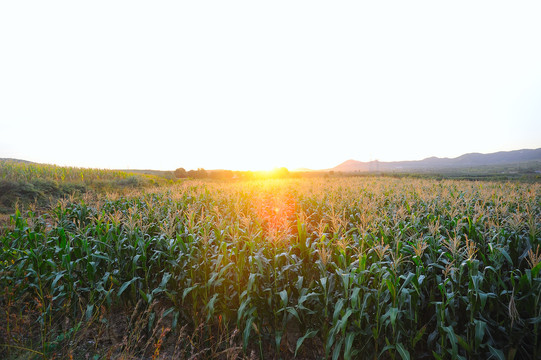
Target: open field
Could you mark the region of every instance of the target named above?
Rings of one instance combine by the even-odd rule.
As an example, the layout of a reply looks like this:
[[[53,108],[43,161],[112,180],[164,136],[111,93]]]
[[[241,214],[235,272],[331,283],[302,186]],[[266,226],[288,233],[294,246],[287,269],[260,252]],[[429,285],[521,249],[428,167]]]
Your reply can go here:
[[[539,184],[366,177],[250,180],[243,181],[187,180],[174,184],[103,193],[87,192],[62,199],[48,209],[29,207],[16,212],[0,234],[0,356],[8,359],[47,358],[133,359],[260,358],[337,358],[386,359],[459,358],[538,359],[541,355],[541,188]]]

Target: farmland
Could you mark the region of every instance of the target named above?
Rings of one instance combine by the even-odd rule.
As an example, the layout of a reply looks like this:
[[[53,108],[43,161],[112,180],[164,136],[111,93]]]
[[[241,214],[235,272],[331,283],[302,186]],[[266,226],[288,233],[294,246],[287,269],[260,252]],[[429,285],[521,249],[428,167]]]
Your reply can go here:
[[[6,358],[110,358],[114,359],[279,358],[380,359],[464,358],[535,359],[541,357],[541,188],[539,184],[369,177],[241,180],[237,181],[187,180],[155,186],[89,191],[65,196],[45,207],[29,204],[16,210],[0,233],[0,355]]]

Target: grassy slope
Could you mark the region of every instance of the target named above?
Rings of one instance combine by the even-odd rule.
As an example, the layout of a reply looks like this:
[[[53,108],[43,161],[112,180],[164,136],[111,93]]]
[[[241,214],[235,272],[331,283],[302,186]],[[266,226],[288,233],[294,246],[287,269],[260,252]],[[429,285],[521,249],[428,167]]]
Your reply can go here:
[[[141,188],[146,186],[163,184],[169,182],[170,178],[159,176],[155,173],[138,173],[115,170],[93,169],[55,166],[55,165],[38,164],[19,160],[7,159],[0,159],[0,214],[13,213],[17,204],[24,205],[35,203],[37,207],[45,207],[61,198],[75,195],[79,196],[87,192],[97,192],[104,193],[108,191],[121,191],[125,189]],[[166,175],[167,171],[162,174]]]

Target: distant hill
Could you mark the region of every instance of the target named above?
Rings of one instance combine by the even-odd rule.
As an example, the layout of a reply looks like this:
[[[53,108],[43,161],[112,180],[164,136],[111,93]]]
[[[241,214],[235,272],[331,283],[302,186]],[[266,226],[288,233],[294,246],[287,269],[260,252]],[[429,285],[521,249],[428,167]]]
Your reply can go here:
[[[486,154],[476,153],[468,153],[455,158],[445,158],[431,157],[420,160],[408,161],[386,162],[375,161],[365,162],[354,160],[348,160],[330,169],[314,170],[303,168],[292,170],[292,172],[297,172],[317,174],[328,171],[343,172],[365,172],[369,173],[388,172],[436,172],[471,171],[481,173],[541,173],[541,148],[536,149],[526,149],[511,151],[504,151]],[[170,180],[175,179],[173,171],[126,169],[118,171],[135,174],[156,176]],[[40,165],[33,162],[24,160],[7,158],[0,158],[1,161]],[[229,170],[205,170],[210,174],[223,172]]]
[[[0,158],[0,161],[7,161],[21,163],[31,164],[35,164],[35,163],[30,161],[18,159],[10,158]]]
[[[329,170],[331,171],[350,172],[373,172],[392,171],[396,172],[444,170],[453,170],[470,168],[489,167],[497,167],[515,165],[522,165],[541,168],[541,148],[536,149],[526,149],[511,151],[505,151],[487,154],[475,153],[470,153],[454,158],[446,158],[430,157],[422,160],[414,161],[382,162],[376,161],[364,162],[353,160],[348,160]]]

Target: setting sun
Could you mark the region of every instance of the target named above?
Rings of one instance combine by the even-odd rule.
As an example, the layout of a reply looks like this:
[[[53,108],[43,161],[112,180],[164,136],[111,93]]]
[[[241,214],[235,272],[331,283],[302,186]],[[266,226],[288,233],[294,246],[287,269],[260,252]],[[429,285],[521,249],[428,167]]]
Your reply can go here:
[[[0,4],[0,33],[11,34],[0,39],[0,45],[5,55],[1,57],[0,156],[58,165],[99,168],[173,170],[180,167],[187,169],[267,170],[277,167],[319,169],[329,169],[348,159],[389,161],[418,160],[431,156],[454,157],[471,152],[489,152],[541,147],[538,99],[541,95],[541,48],[534,45],[541,30],[539,3],[506,4],[483,1],[452,4],[424,2],[379,4],[349,3],[341,4],[281,1],[260,5],[245,1],[198,3],[166,3],[154,6],[126,1],[75,4],[66,1],[30,2],[30,9],[15,1]]]

